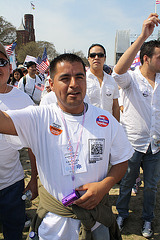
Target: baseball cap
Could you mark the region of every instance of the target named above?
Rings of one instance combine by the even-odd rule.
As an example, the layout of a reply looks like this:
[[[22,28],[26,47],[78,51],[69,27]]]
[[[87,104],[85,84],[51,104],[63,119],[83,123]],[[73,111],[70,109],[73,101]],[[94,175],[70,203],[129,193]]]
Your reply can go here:
[[[4,54],[7,58],[8,60],[9,58],[9,57],[5,49],[5,48],[1,42],[0,43],[0,52]]]

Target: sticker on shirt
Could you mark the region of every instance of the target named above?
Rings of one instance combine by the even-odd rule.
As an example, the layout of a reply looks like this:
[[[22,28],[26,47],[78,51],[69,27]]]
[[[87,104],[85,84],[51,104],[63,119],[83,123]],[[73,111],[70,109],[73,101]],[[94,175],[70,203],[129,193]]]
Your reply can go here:
[[[100,127],[107,127],[109,123],[109,119],[104,115],[101,115],[97,117],[96,122]]]
[[[105,144],[105,139],[90,139],[88,140],[89,146],[89,163],[96,163],[97,161],[101,161],[103,160],[103,156]]]
[[[61,134],[63,130],[62,131],[61,126],[55,123],[52,123],[52,125],[50,125],[50,132],[54,135],[60,135]]]
[[[61,146],[63,156],[62,157],[62,167],[63,175],[71,175],[73,166],[74,168],[75,174],[80,173],[87,172],[86,163],[85,164],[85,159],[82,149],[81,151],[82,146],[79,146],[76,156],[77,157],[75,157],[75,153],[77,145],[77,143],[73,143],[75,144],[72,144],[72,148],[71,152],[68,145],[62,145],[62,148]],[[74,156],[75,158],[75,162],[74,166],[73,165],[71,161],[71,155],[72,153],[72,158],[74,161]]]

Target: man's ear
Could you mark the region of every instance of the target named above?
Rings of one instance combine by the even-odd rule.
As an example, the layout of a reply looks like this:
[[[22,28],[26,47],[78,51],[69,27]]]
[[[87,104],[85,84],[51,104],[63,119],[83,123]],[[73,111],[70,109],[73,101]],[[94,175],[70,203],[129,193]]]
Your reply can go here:
[[[146,55],[143,56],[143,60],[144,64],[146,61],[148,63],[150,58]]]
[[[54,84],[53,80],[50,78],[49,77],[49,82],[51,90],[54,92],[55,91]]]

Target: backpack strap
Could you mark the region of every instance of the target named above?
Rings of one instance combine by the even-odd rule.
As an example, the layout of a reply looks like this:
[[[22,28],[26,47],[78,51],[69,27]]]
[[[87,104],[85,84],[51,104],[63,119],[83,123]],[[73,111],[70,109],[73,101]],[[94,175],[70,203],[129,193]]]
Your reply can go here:
[[[25,92],[27,91],[25,91],[26,79],[26,74],[23,78],[24,91]]]

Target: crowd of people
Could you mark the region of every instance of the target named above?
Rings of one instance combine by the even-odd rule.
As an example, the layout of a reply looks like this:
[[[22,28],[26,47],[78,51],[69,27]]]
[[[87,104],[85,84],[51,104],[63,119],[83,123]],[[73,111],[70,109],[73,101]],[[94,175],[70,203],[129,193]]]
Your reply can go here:
[[[142,165],[144,186],[143,193],[143,210],[142,214],[143,224],[141,232],[145,238],[149,238],[154,234],[153,230],[154,212],[156,201],[157,184],[160,178],[160,104],[158,100],[160,93],[160,41],[154,40],[145,42],[160,23],[157,13],[153,13],[143,22],[142,31],[139,37],[126,51],[115,66],[113,70],[105,65],[106,57],[106,49],[100,44],[92,44],[88,50],[88,61],[90,66],[88,70],[80,57],[70,53],[61,54],[50,62],[49,74],[44,82],[38,75],[35,62],[28,62],[26,67],[20,66],[11,73],[9,58],[3,45],[0,42],[0,157],[0,222],[2,223],[4,240],[18,240],[22,239],[22,233],[26,218],[25,209],[25,203],[21,196],[28,190],[32,190],[32,200],[39,195],[39,204],[36,214],[32,220],[29,239],[52,240],[90,240],[105,240],[122,239],[121,234],[125,222],[129,215],[129,205],[132,189],[139,175],[139,170]],[[20,162],[19,151],[23,147],[27,148],[31,164],[31,179],[28,185],[24,188],[24,175],[22,166]],[[116,219],[108,200],[108,195],[110,190],[116,183],[120,183],[120,191],[116,205],[118,215]],[[139,49],[141,65],[133,71],[129,69]],[[119,88],[122,102],[119,107]],[[124,107],[120,115],[120,106]]]

